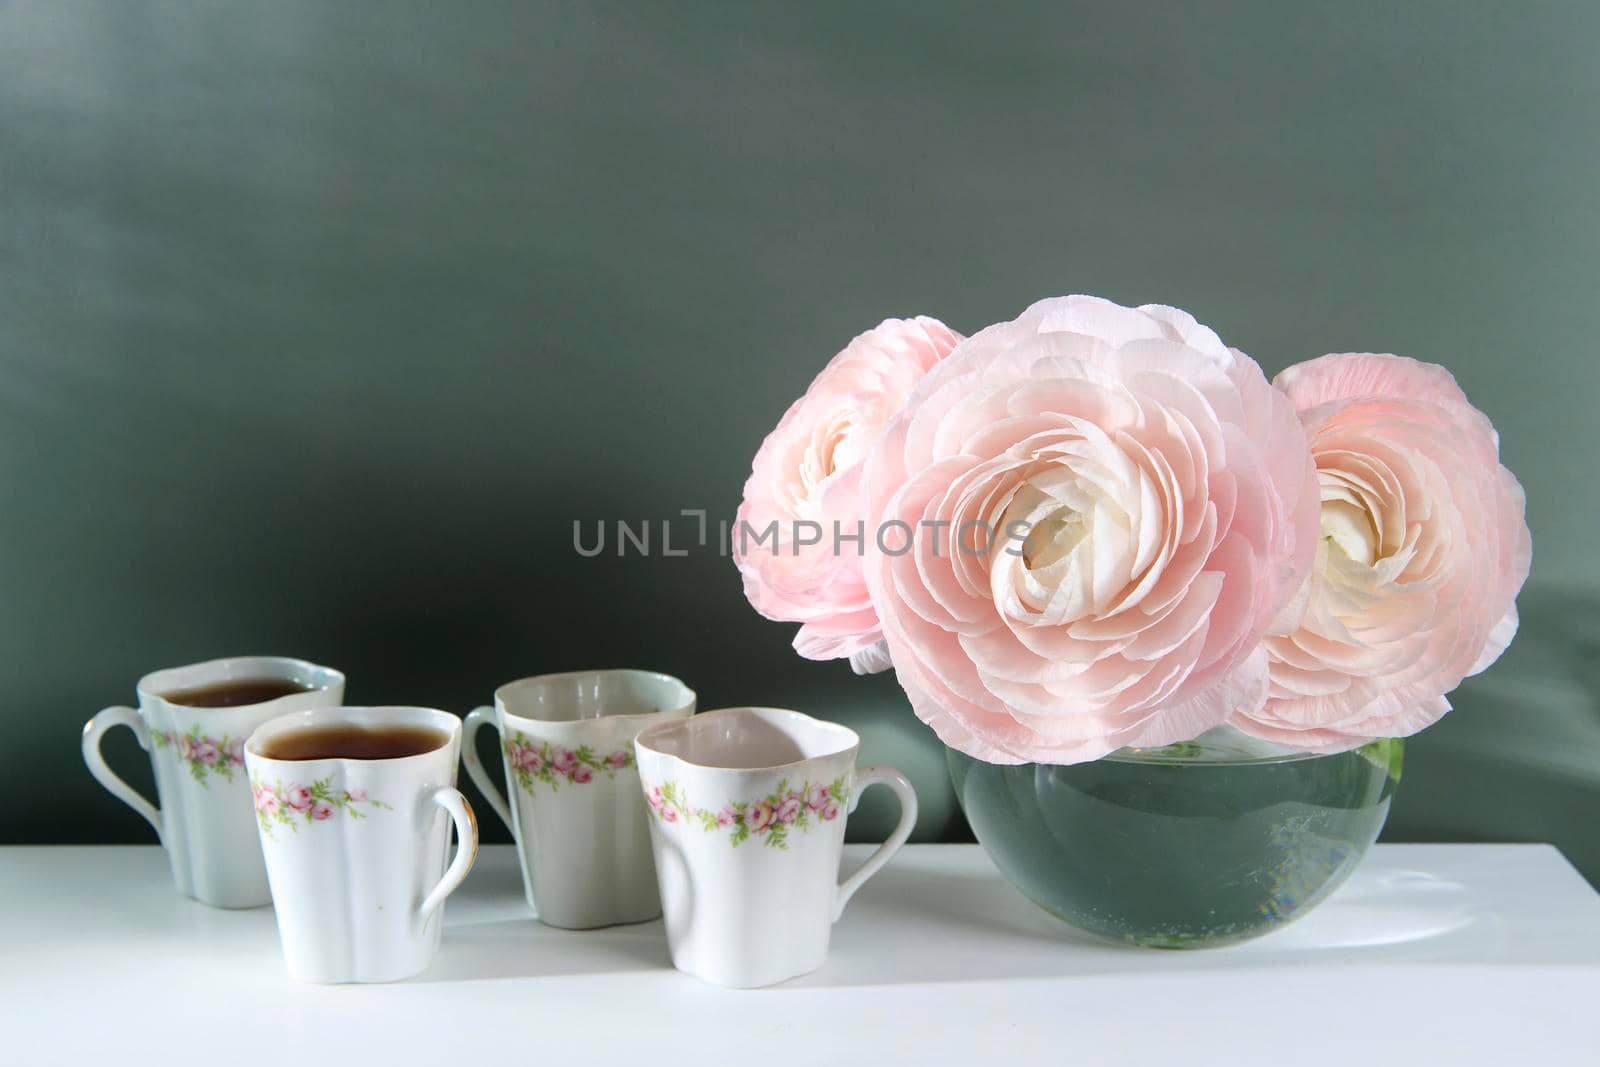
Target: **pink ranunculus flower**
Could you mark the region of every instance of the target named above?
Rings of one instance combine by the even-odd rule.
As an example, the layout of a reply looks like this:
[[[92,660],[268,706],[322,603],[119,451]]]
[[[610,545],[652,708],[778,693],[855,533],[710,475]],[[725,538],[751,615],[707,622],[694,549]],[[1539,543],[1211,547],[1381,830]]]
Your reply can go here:
[[[837,803],[830,800],[821,810],[821,818],[825,821],[831,821],[837,818],[840,814],[840,809]]]
[[[326,801],[318,801],[310,809],[311,819],[318,821],[324,821],[331,818],[335,810],[331,804]]]
[[[1487,668],[1507,646],[1518,628],[1515,598],[1530,570],[1531,544],[1520,483],[1498,460],[1498,437],[1488,418],[1470,404],[1450,373],[1440,366],[1391,355],[1336,353],[1290,367],[1274,383],[1293,401],[1305,427],[1319,477],[1322,537],[1305,592],[1306,607],[1297,631],[1265,640],[1270,663],[1270,695],[1264,709],[1243,711],[1233,720],[1238,729],[1305,751],[1339,751],[1381,737],[1409,735],[1433,723],[1450,708],[1445,696],[1466,677]]]
[[[286,790],[285,797],[288,806],[299,813],[310,809],[313,803],[313,797],[311,791],[308,787],[297,785]]]
[[[582,784],[590,782],[593,778],[593,771],[587,766],[579,765],[571,772],[570,777],[575,783]]]
[[[752,833],[759,833],[764,832],[773,824],[775,817],[775,810],[773,805],[765,801],[760,801],[750,805],[745,814],[745,827]]]
[[[859,495],[860,464],[887,423],[896,416],[918,381],[956,346],[962,337],[935,319],[920,317],[908,320],[890,319],[857,337],[828,363],[804,394],[787,411],[756,453],[733,533],[733,550],[748,601],[768,619],[803,623],[793,643],[799,654],[812,659],[850,658],[858,673],[872,673],[889,667],[875,612],[862,576],[862,544],[872,533],[864,527]],[[758,542],[775,523],[776,535]]]
[[[606,762],[611,769],[616,770],[622,769],[626,767],[628,762],[628,752],[619,750],[612,753],[606,758]]]
[[[821,784],[809,786],[806,792],[805,799],[806,807],[813,812],[821,810],[828,801],[829,795],[827,787]]]
[[[991,763],[1089,761],[1123,746],[1152,746],[1186,740],[1265,700],[1268,674],[1261,636],[1293,625],[1291,602],[1316,552],[1317,486],[1304,434],[1288,399],[1269,384],[1256,364],[1181,310],[1155,305],[1128,309],[1098,298],[1075,296],[1040,301],[1013,321],[992,326],[969,338],[927,376],[874,449],[862,479],[869,524],[881,532],[869,543],[865,575],[899,680],[917,713],[949,746]]]
[[[718,826],[722,828],[726,828],[732,826],[737,820],[737,812],[730,806],[724,808],[716,814],[715,819]]]
[[[562,748],[558,748],[551,761],[551,765],[556,772],[565,775],[569,775],[577,765],[577,757],[573,750]]]
[[[774,811],[778,821],[785,824],[792,823],[799,815],[803,809],[802,802],[798,796],[791,794],[780,802]]]
[[[350,801],[355,802],[364,802],[368,800],[369,795],[366,789],[357,787],[347,791],[347,796]]]

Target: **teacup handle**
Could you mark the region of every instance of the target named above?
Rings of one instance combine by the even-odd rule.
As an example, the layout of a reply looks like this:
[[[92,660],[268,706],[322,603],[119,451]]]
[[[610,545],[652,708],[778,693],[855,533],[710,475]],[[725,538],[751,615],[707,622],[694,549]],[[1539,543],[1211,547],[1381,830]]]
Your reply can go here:
[[[917,797],[910,782],[902,772],[886,765],[871,765],[856,772],[855,787],[849,801],[848,810],[854,811],[863,792],[873,785],[886,785],[895,792],[900,801],[901,811],[899,822],[887,839],[865,862],[860,868],[838,886],[832,914],[833,921],[837,922],[849,900],[865,881],[883,867],[908,839],[917,819],[918,809]]]
[[[82,735],[82,753],[91,775],[104,787],[116,797],[131,807],[153,827],[164,845],[164,840],[159,809],[110,769],[101,752],[101,740],[106,731],[119,725],[128,727],[133,731],[141,747],[148,753],[152,744],[148,727],[134,709],[124,706],[112,706],[102,710],[86,723]]]
[[[455,856],[439,882],[425,898],[418,909],[418,921],[425,923],[436,909],[461,885],[473,866],[478,846],[478,834],[475,816],[464,795],[455,787],[445,786],[435,790],[430,798],[433,803],[447,811],[454,822],[457,838],[457,847]]]
[[[508,828],[512,828],[512,817],[506,799],[487,774],[479,756],[476,738],[478,730],[486,725],[498,732],[494,709],[486,706],[477,708],[466,716],[463,724],[462,760],[470,778]]]

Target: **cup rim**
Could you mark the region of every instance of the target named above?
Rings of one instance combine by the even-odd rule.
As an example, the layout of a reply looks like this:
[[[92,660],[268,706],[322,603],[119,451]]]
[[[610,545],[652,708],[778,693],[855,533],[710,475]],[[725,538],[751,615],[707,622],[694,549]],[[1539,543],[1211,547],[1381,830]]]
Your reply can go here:
[[[136,682],[136,692],[142,702],[147,698],[171,707],[192,708],[166,699],[165,692],[205,685],[205,681],[184,683],[177,680],[178,676],[193,674],[209,675],[219,670],[226,676],[228,668],[250,664],[263,666],[272,678],[315,678],[319,683],[304,692],[288,693],[259,703],[199,709],[209,713],[224,714],[243,711],[258,711],[282,701],[303,697],[307,693],[329,689],[346,682],[345,675],[339,670],[296,657],[255,655],[221,657],[148,672]]]
[[[596,668],[530,675],[504,683],[495,689],[493,696],[495,711],[502,716],[538,724],[543,727],[609,722],[649,721],[665,715],[675,715],[686,710],[693,715],[698,699],[698,694],[678,677],[662,672],[637,668]],[[631,676],[676,685],[680,693],[680,699],[670,707],[621,715],[602,715],[592,719],[553,719],[539,718],[509,710],[505,698],[513,689],[530,688],[588,676]]]
[[[855,731],[841,724],[821,719],[793,709],[762,706],[737,706],[709,710],[685,719],[668,721],[646,728],[635,737],[634,744],[640,750],[700,770],[727,773],[767,773],[788,770],[817,760],[855,754],[859,751],[860,737]],[[731,767],[711,765],[656,747],[653,741],[673,731],[684,731],[703,728],[696,725],[713,718],[755,717],[767,722],[779,718],[792,722],[800,719],[808,728],[820,729],[823,734],[837,734],[849,742],[835,750],[776,764]]]
[[[319,763],[347,763],[365,766],[391,766],[428,758],[447,750],[461,738],[462,722],[457,716],[440,709],[400,705],[366,706],[338,705],[338,706],[303,709],[276,716],[258,725],[245,743],[245,755],[255,762],[285,766],[309,765]],[[265,755],[261,750],[262,742],[273,735],[288,730],[326,724],[326,720],[353,725],[366,725],[374,720],[382,724],[400,721],[408,725],[435,726],[445,734],[445,742],[436,748],[404,756],[373,758],[332,756],[309,759],[283,759]]]

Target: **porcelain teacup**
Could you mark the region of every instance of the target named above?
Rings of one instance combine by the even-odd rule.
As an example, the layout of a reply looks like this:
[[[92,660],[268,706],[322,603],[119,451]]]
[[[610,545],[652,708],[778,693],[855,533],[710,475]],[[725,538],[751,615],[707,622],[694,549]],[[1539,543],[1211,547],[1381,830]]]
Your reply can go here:
[[[247,738],[260,724],[289,711],[341,703],[346,680],[341,672],[297,659],[277,657],[234,657],[152,672],[137,682],[138,709],[118,705],[100,711],[84,726],[82,754],[93,777],[152,824],[167,854],[178,891],[209,905],[226,908],[265,906],[271,898],[261,849],[255,835],[243,750]],[[109,768],[99,749],[103,734],[116,725],[130,728],[151,758],[160,807],[152,804]],[[284,695],[258,702],[228,706],[200,706],[181,702],[184,695],[243,682],[281,682]]]
[[[417,974],[431,962],[441,939],[444,900],[463,882],[476,857],[478,834],[472,810],[455,785],[462,721],[447,712],[419,707],[339,707],[305,711],[275,718],[255,730],[244,748],[256,823],[266,864],[285,962],[292,978],[316,983],[387,982]],[[322,752],[294,755],[283,752],[294,738],[329,729],[377,733],[396,728],[424,738],[402,754],[377,757]],[[446,865],[452,824],[458,841],[454,858]]]
[[[643,729],[659,723],[685,719],[694,713],[696,694],[675,677],[641,670],[595,670],[536,676],[505,684],[496,691],[494,708],[480,707],[466,716],[463,761],[470,777],[515,836],[528,900],[541,922],[561,928],[580,929],[650,920],[661,912],[644,805],[641,801],[632,739]],[[485,773],[474,742],[478,729],[491,724],[498,732],[510,803]]]
[[[718,985],[745,988],[770,985],[817,969],[825,961],[832,927],[855,891],[890,859],[909,836],[917,816],[916,795],[903,773],[884,765],[856,768],[859,739],[852,730],[789,710],[766,708],[730,708],[652,727],[635,741],[671,955],[675,967]],[[849,878],[837,882],[847,817],[863,790],[878,783],[892,788],[901,802],[900,820],[884,844]]]

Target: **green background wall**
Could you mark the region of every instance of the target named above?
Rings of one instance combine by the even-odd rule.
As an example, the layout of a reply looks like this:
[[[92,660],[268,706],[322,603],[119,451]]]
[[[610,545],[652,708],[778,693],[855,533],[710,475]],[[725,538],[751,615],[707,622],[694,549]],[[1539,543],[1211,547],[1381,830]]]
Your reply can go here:
[[[150,669],[238,651],[295,653],[344,668],[355,702],[421,702],[464,711],[517,675],[584,666],[643,665],[681,674],[711,705],[787,703],[861,728],[868,758],[898,762],[919,781],[925,837],[961,834],[936,745],[886,677],[864,680],[789,653],[790,629],[754,617],[725,558],[577,558],[572,520],[659,519],[690,507],[730,516],[755,446],[830,354],[883,316],[930,312],[969,332],[1047,295],[1079,291],[1184,306],[1273,371],[1326,350],[1391,350],[1447,364],[1502,430],[1505,459],[1526,484],[1537,550],[1519,643],[1493,673],[1462,688],[1454,715],[1413,744],[1390,837],[1554,840],[1600,877],[1600,566],[1593,545],[1600,322],[1600,8],[1592,4],[968,4],[84,3],[0,1],[0,680],[0,841],[149,841],[148,829],[90,781],[78,758],[78,726]],[[126,734],[109,745],[114,764],[141,761]],[[887,802],[852,827],[876,832]]]

